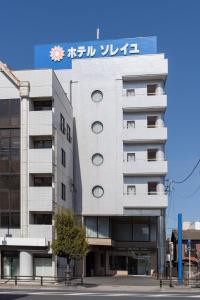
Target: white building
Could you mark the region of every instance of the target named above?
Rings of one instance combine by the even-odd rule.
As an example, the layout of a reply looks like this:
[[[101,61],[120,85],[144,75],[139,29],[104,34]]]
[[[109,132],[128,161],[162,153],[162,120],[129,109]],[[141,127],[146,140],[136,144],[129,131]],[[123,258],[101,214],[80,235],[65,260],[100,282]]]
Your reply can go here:
[[[184,221],[182,226],[183,228],[183,230],[200,230],[200,222],[198,221],[188,222],[190,221]]]
[[[165,93],[165,82],[168,71],[168,62],[163,53],[147,55],[82,59],[73,59],[71,69],[55,71],[67,94],[71,96],[74,119],[74,170],[76,193],[76,213],[83,216],[90,249],[85,265],[85,274],[89,276],[94,275],[127,274],[151,274],[155,272],[163,273],[164,269],[165,246],[165,212],[168,202],[164,183],[167,172],[167,162],[165,156],[165,145],[167,138],[167,130],[164,118],[167,105],[167,97]]]
[[[35,216],[43,212],[52,214],[54,201],[73,208],[77,215],[81,216],[86,227],[86,233],[90,248],[84,264],[84,274],[88,276],[97,275],[132,274],[150,274],[154,272],[163,273],[165,253],[165,212],[168,202],[165,190],[165,177],[167,173],[167,162],[165,156],[165,144],[167,140],[167,130],[164,118],[167,105],[167,98],[164,87],[168,71],[168,61],[163,54],[157,54],[154,39],[150,38],[113,41],[100,41],[85,43],[75,44],[77,48],[70,44],[67,50],[62,47],[47,45],[36,48],[36,67],[56,69],[55,73],[49,70],[14,72],[20,80],[30,81],[30,89],[29,102],[25,96],[25,112],[21,114],[21,185],[23,193],[21,193],[21,229],[8,229],[13,237],[6,238],[7,229],[1,229],[1,238],[16,243],[25,243],[26,251],[20,249],[21,244],[14,244],[14,248],[19,255],[20,264],[25,260],[37,270],[48,258],[52,274],[56,274],[55,258],[51,259],[51,251],[47,244],[54,236],[51,224],[41,225],[34,224]],[[0,99],[19,98],[19,91],[0,73]],[[62,138],[67,134],[60,131],[60,118],[62,114],[72,130],[72,113],[71,104],[73,108],[73,144]],[[32,149],[37,135],[52,137],[52,149]],[[34,176],[42,175],[53,178],[51,187],[33,187]],[[34,101],[40,99],[53,103],[51,110],[34,111]],[[60,161],[61,146],[66,152],[67,169],[62,167]],[[66,184],[66,202],[61,199],[60,190],[61,182]],[[34,251],[38,246],[41,250],[40,255],[34,255]],[[69,188],[74,181],[74,196]],[[9,258],[4,253],[5,265]],[[16,235],[21,238],[15,242]],[[72,171],[72,156],[74,162]],[[72,196],[75,200],[72,206]],[[23,109],[23,100],[20,105]],[[2,241],[2,254],[4,249]],[[47,151],[44,155],[40,152]]]
[[[57,265],[62,267],[55,257],[52,257],[51,242],[55,235],[55,231],[53,227],[54,212],[58,206],[73,208],[72,186],[73,174],[73,153],[72,132],[73,128],[72,109],[67,97],[55,74],[52,70],[45,70],[17,71],[13,73],[3,66],[0,73],[0,242],[1,266],[1,274],[5,276],[16,275],[26,276],[39,275],[55,276],[57,272]]]

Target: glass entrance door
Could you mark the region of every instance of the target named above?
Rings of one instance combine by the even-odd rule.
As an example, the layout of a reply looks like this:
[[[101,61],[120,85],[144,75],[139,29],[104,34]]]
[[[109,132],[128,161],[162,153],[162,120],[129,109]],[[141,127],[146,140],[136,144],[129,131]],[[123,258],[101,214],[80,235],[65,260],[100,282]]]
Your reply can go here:
[[[140,275],[150,275],[150,256],[138,256],[137,261],[137,274]]]
[[[128,275],[137,275],[137,259],[130,257],[128,257]]]

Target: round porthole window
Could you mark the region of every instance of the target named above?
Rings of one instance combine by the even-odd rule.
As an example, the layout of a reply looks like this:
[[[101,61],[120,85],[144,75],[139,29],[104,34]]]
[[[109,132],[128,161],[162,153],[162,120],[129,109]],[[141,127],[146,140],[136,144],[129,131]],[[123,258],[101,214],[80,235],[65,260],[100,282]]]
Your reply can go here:
[[[103,97],[103,93],[101,91],[97,90],[96,90],[92,92],[91,97],[93,101],[97,103],[102,101]]]
[[[92,158],[92,163],[97,166],[100,166],[103,162],[103,155],[99,154],[101,153],[97,153],[93,155]]]
[[[99,121],[95,121],[92,125],[92,131],[96,134],[98,134],[102,132],[103,130],[103,124]]]
[[[104,192],[103,188],[100,186],[96,186],[92,189],[92,193],[95,198],[99,198],[103,196]]]

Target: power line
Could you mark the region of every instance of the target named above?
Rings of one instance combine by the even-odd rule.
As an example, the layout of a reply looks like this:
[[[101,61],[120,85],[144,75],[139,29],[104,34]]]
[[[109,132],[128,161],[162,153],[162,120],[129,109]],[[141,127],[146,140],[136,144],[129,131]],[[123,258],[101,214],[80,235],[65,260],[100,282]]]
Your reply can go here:
[[[192,193],[186,196],[179,194],[176,190],[175,193],[176,195],[181,198],[186,199],[192,198],[196,193],[197,195],[197,193],[200,189],[200,184]]]
[[[185,182],[192,176],[194,172],[197,168],[200,163],[200,159],[199,159],[196,164],[193,168],[191,172],[182,180],[181,181],[177,181],[173,180],[173,183],[178,184],[184,183]]]

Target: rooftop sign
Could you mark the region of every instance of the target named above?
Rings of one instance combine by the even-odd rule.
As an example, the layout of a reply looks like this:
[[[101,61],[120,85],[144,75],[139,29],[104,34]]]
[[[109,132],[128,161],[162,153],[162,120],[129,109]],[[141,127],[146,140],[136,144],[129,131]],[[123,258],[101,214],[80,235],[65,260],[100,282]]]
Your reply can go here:
[[[72,69],[72,60],[77,59],[97,58],[104,57],[129,56],[149,54],[153,54],[157,53],[157,37],[142,37],[140,38],[129,38],[114,40],[99,40],[86,42],[62,43],[51,44],[41,45],[35,46],[35,67],[38,68],[66,69]]]

